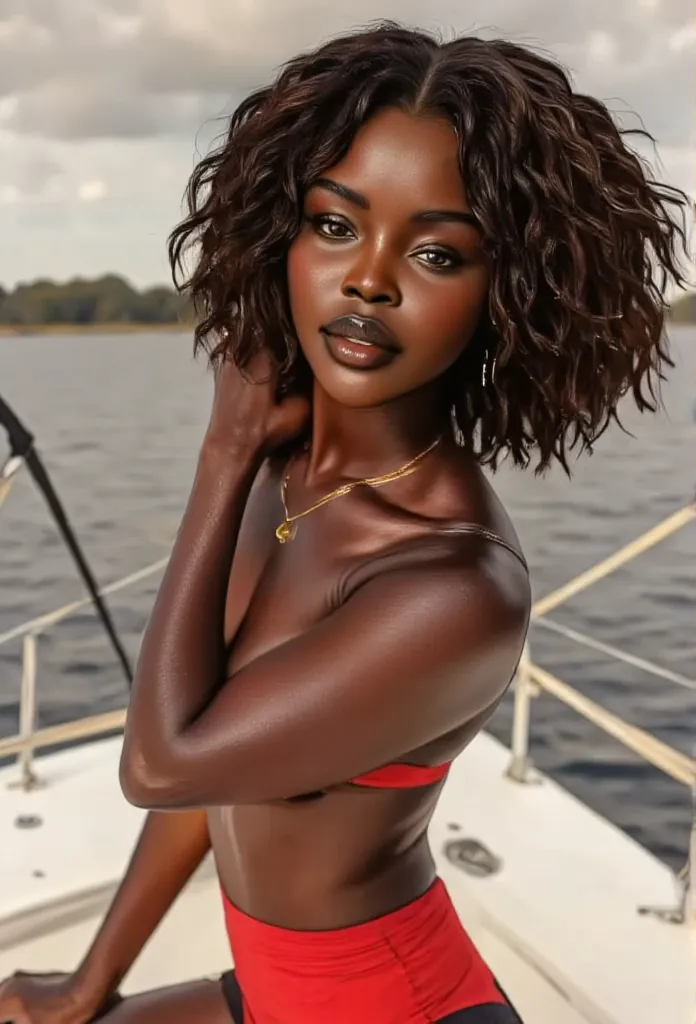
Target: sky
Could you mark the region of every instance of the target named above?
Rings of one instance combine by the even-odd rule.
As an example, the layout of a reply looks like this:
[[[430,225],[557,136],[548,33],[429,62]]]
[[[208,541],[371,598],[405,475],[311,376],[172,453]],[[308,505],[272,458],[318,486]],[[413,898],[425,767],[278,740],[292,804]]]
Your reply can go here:
[[[383,17],[452,34],[467,32],[502,36],[552,52],[570,68],[578,88],[602,98],[616,112],[634,111],[657,140],[658,175],[696,195],[696,8],[693,0],[487,0],[357,0],[338,6],[334,0],[0,0],[0,283],[6,287],[42,276],[58,280],[117,271],[140,287],[169,280],[164,241],[181,214],[183,190],[194,163],[222,127],[222,120],[248,91],[267,81],[281,62],[333,35]]]

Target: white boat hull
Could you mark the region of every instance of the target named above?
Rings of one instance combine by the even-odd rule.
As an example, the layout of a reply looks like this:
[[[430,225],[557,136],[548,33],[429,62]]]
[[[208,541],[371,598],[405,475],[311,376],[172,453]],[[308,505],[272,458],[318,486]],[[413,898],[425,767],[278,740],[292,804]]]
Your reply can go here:
[[[673,874],[636,843],[544,776],[535,784],[519,784],[505,775],[510,752],[485,733],[454,763],[429,833],[436,861],[464,923],[526,1022],[535,1024],[693,1024],[696,1001],[696,947],[691,929],[638,913],[643,905],[670,905],[676,901]],[[28,793],[10,785],[19,775],[15,767],[0,769],[0,978],[16,970],[72,970],[87,946],[126,866],[144,814],[128,805],[120,793],[117,774],[120,737],[95,742],[37,759],[34,766],[42,785]],[[208,861],[176,904],[129,976],[123,991],[136,991],[199,976],[215,976],[230,966],[217,884]],[[499,866],[493,873],[475,875],[453,862],[445,847],[464,838],[478,843],[481,862]]]

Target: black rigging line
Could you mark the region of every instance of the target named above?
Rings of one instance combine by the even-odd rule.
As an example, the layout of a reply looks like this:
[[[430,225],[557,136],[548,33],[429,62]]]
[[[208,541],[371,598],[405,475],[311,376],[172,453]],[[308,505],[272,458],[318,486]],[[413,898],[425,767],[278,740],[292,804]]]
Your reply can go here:
[[[0,395],[0,423],[5,429],[9,439],[11,456],[20,458],[27,467],[45,500],[67,547],[74,560],[100,620],[107,634],[125,675],[129,687],[132,682],[132,669],[127,655],[118,635],[109,611],[99,591],[98,585],[41,458],[35,448],[33,436]]]

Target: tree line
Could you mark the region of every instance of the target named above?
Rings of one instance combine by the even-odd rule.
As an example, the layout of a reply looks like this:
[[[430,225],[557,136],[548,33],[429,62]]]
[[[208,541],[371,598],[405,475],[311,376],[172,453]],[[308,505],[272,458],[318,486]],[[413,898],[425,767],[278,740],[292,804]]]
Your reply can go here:
[[[109,274],[93,280],[77,278],[65,283],[43,280],[19,284],[11,292],[0,287],[0,324],[21,328],[25,326],[58,324],[77,325],[102,324],[171,324],[191,320],[191,311],[188,303],[171,288],[157,285],[140,291],[119,275]]]
[[[186,323],[192,321],[192,311],[189,303],[168,286],[156,286],[140,291],[119,275],[109,274],[93,280],[77,278],[63,284],[48,280],[38,280],[32,283],[20,284],[12,291],[6,291],[0,285],[0,324],[18,328],[43,325],[140,324],[144,325]],[[671,310],[671,317],[675,322],[696,323],[696,293],[684,296],[675,302]]]

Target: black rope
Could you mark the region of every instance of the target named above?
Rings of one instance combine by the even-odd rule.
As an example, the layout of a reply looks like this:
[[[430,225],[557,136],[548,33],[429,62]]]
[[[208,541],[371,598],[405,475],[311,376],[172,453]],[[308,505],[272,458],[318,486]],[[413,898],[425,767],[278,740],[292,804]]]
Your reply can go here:
[[[98,585],[43,463],[34,446],[34,437],[0,395],[0,423],[5,429],[9,439],[11,455],[22,459],[29,470],[45,500],[67,547],[74,560],[100,620],[107,634],[125,675],[129,687],[132,682],[133,673],[128,657],[118,635],[109,611],[99,591]]]

